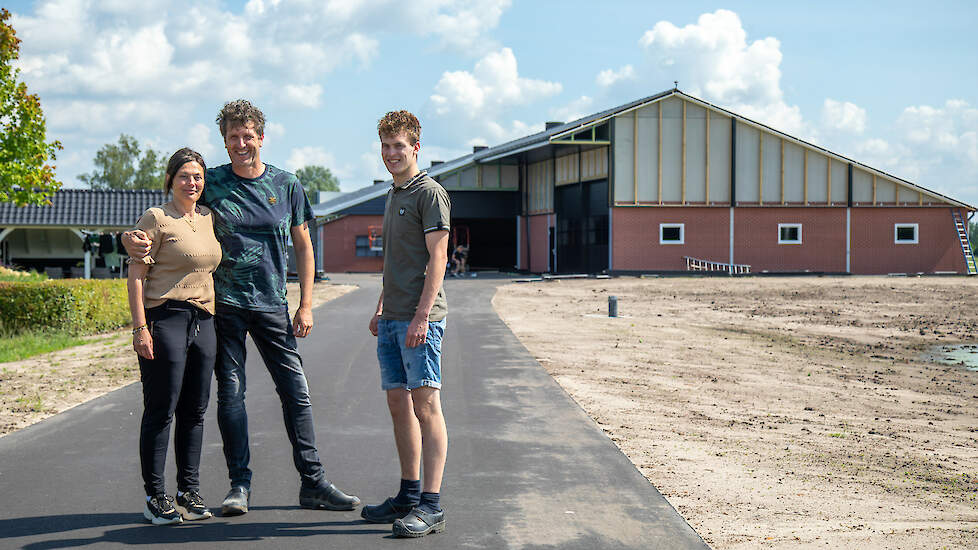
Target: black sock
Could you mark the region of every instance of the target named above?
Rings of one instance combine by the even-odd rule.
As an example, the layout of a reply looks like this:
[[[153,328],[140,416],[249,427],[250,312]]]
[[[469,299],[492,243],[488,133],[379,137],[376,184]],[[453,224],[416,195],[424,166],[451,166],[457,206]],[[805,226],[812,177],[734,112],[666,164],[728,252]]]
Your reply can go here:
[[[395,498],[393,499],[396,504],[404,506],[416,506],[421,498],[421,480],[411,480],[401,479],[399,492]]]
[[[437,513],[442,511],[440,504],[440,493],[435,493],[423,492],[420,496],[420,502],[417,506],[417,508],[428,513]]]

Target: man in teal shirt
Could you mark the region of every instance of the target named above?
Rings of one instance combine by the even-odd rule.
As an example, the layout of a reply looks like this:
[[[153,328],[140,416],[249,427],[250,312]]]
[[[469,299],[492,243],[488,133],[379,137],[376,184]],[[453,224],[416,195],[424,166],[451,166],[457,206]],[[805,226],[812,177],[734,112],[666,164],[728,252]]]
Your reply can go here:
[[[310,204],[296,176],[260,161],[265,120],[262,112],[245,99],[227,103],[216,117],[231,163],[207,170],[202,202],[215,213],[215,233],[222,247],[223,259],[214,276],[218,349],[215,373],[218,384],[218,418],[231,487],[222,504],[222,515],[240,515],[249,511],[252,478],[245,397],[246,333],[251,335],[271,375],[282,404],[286,429],[293,448],[293,460],[301,478],[300,505],[305,508],[352,511],[360,502],[357,497],[345,494],[326,479],[325,469],[318,454],[308,387],[295,337],[307,337],[313,325],[311,298],[315,264],[307,222],[314,220]],[[301,293],[299,307],[292,321],[288,316],[286,294],[287,245],[290,235],[295,249]],[[128,252],[135,257],[143,257],[151,244],[140,231],[131,231],[123,239]]]

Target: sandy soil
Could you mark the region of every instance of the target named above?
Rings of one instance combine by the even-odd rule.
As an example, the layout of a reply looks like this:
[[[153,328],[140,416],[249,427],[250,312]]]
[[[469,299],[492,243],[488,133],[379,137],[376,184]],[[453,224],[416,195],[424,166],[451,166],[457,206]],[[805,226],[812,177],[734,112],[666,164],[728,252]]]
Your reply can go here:
[[[0,364],[0,436],[24,427],[138,380],[140,375],[129,329],[90,337],[84,345],[37,356],[25,360]],[[354,290],[356,286],[321,283],[314,286],[313,299],[314,307]],[[291,315],[298,306],[299,289],[297,283],[289,283],[288,290]]]
[[[978,341],[978,278],[689,278],[566,280],[501,286],[493,302],[497,311],[539,361],[710,545],[717,549],[775,548],[978,548],[978,372],[929,361],[924,353],[936,345]],[[607,296],[619,296],[621,318],[607,318]]]

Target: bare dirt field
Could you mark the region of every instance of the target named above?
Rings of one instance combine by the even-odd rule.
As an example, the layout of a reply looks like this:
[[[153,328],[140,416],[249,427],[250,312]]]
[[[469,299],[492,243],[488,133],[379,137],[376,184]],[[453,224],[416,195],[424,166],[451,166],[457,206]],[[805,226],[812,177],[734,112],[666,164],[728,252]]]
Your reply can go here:
[[[0,436],[24,427],[114,390],[139,380],[137,357],[132,348],[132,338],[129,329],[90,337],[87,344],[33,357],[25,360],[0,364]],[[354,290],[355,286],[320,283],[314,286],[313,299],[314,307]],[[289,283],[288,288],[291,315],[298,306],[299,288],[297,283]]]
[[[719,549],[774,548],[978,548],[978,372],[930,361],[925,353],[936,346],[978,341],[978,278],[813,277],[568,280],[501,286],[493,302],[498,312],[536,358],[712,547]],[[621,318],[607,318],[607,296],[619,296]]]

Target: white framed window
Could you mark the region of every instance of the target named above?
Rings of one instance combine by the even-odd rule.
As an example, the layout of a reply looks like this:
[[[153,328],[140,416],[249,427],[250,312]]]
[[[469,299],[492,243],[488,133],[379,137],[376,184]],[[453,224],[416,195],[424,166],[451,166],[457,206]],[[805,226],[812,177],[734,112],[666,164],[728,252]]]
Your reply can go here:
[[[660,244],[684,244],[684,224],[671,224],[665,223],[663,224],[659,224],[659,230]]]
[[[919,233],[918,224],[914,223],[896,223],[894,226],[894,240],[895,244],[918,244],[919,240]]]
[[[780,223],[778,226],[778,244],[802,244],[802,224],[794,223]]]

